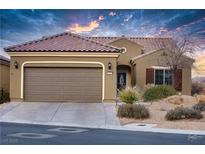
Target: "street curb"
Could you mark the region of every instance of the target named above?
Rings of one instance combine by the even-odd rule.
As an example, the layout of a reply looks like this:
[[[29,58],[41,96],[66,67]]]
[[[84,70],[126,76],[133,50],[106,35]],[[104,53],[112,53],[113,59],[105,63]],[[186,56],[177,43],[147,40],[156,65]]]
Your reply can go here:
[[[106,126],[100,126],[82,125],[72,124],[56,122],[37,122],[19,121],[5,121],[1,119],[0,118],[0,122],[11,123],[28,124],[34,125],[55,126],[73,127],[87,128],[100,129],[116,130],[129,131],[147,132],[159,133],[174,134],[178,134],[195,135],[205,135],[205,130],[191,130],[175,129],[157,128],[150,128],[139,126],[134,127],[118,126],[110,126],[112,125]]]

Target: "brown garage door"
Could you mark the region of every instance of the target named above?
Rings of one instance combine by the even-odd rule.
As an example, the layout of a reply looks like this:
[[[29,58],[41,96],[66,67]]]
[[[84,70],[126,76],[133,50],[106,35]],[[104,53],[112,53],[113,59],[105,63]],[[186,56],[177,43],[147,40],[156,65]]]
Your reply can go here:
[[[102,102],[102,68],[34,68],[25,68],[24,83],[24,95],[25,101],[34,101],[41,102],[39,101],[54,102],[93,102],[97,103],[98,102]]]

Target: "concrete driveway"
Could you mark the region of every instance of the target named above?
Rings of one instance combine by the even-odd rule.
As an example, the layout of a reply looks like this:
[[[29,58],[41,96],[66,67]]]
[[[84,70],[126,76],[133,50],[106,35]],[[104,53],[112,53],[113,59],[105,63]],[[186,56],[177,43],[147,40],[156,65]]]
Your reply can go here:
[[[116,113],[115,104],[109,103],[111,104],[97,103],[42,103],[38,102],[38,103],[25,102],[21,103],[11,102],[12,103],[7,103],[0,106],[0,121],[5,122],[11,122],[37,124],[42,124],[61,125],[76,126],[105,128],[111,126],[119,126],[120,124],[118,118],[116,117]]]

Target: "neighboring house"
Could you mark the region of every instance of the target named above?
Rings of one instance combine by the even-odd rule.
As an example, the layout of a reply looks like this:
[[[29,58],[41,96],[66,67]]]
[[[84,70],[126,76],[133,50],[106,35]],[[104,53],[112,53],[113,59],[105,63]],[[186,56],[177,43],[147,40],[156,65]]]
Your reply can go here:
[[[10,60],[7,58],[0,55],[0,91],[2,88],[6,91],[9,92],[9,86],[10,78],[9,80],[10,76]]]
[[[160,84],[171,84],[171,75],[169,69],[166,67],[162,67],[159,62],[162,57],[163,50],[162,45],[164,43],[168,43],[173,40],[170,38],[158,38],[120,37],[85,37],[66,32],[64,33],[47,37],[6,48],[4,49],[11,57],[10,95],[11,100],[20,101],[41,101],[56,102],[60,101],[73,102],[111,102],[116,100],[117,88],[120,89],[126,87],[138,86],[142,89],[147,83]],[[179,69],[175,77],[178,84],[176,88],[182,91],[183,94],[190,94],[191,90],[191,66],[194,60],[190,60],[190,64],[186,67],[182,69]]]

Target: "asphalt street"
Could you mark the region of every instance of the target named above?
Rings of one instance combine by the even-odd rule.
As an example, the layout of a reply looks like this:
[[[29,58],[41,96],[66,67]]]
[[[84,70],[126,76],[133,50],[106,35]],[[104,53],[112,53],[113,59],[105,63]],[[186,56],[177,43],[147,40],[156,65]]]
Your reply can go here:
[[[190,135],[178,134],[156,133],[149,132],[129,131],[115,130],[103,129],[83,128],[55,126],[37,125],[26,124],[8,123],[0,123],[0,144],[7,145],[199,145],[205,145],[205,136],[201,135]]]

